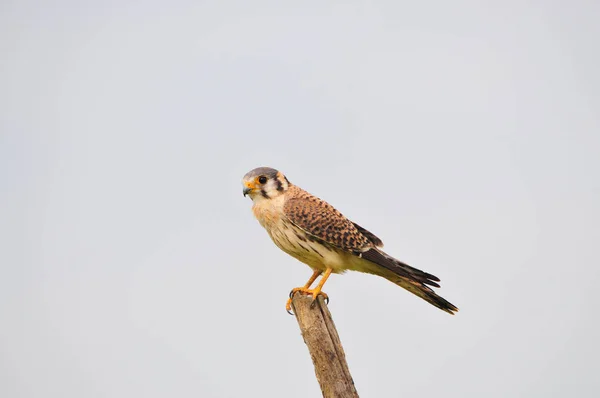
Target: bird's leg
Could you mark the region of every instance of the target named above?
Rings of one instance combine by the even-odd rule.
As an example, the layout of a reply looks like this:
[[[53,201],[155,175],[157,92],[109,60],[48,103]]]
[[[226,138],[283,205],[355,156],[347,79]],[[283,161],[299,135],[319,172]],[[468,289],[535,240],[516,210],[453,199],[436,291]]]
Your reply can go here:
[[[325,283],[329,277],[332,271],[332,268],[327,268],[319,283],[316,288],[312,290],[313,301],[311,305],[313,307],[315,303],[318,296],[318,295],[322,295],[324,299],[328,301],[329,300],[327,295],[321,291],[322,288]]]
[[[319,270],[314,270],[313,273],[305,285],[301,287],[294,288],[290,291],[289,298],[286,303],[286,311],[291,314],[291,307],[292,299],[293,295],[297,292],[308,294],[312,294],[314,292],[310,288],[319,275],[323,272]]]
[[[286,311],[291,314],[291,307],[292,299],[293,295],[297,292],[308,294],[312,294],[310,287],[312,284],[323,271],[318,270],[314,270],[313,273],[305,285],[302,287],[293,288],[290,292],[289,297],[286,303]]]
[[[308,290],[310,287],[312,285],[319,275],[321,275],[322,271],[318,270],[314,270],[313,273],[305,285],[300,289],[304,289]],[[298,289],[297,287],[296,289]]]
[[[319,294],[328,302],[329,300],[328,296],[323,292],[321,291],[322,287],[333,270],[329,267],[325,272],[321,280],[315,289],[310,289],[310,287],[319,275],[323,272],[316,269],[311,277],[304,286],[292,289],[290,293],[289,298],[286,303],[286,311],[291,314],[291,307],[293,295],[298,292],[302,294],[313,295],[313,305]]]

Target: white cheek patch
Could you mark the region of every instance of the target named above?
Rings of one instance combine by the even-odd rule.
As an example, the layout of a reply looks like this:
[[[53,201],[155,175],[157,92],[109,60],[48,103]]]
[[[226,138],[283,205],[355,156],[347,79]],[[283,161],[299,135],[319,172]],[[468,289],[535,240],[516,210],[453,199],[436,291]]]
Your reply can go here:
[[[265,191],[270,192],[274,190],[276,190],[277,187],[275,182],[272,178],[271,180],[270,178],[263,188]]]
[[[281,192],[277,190],[278,186],[277,181],[270,179],[262,188],[270,198],[275,198],[279,196],[282,192]]]

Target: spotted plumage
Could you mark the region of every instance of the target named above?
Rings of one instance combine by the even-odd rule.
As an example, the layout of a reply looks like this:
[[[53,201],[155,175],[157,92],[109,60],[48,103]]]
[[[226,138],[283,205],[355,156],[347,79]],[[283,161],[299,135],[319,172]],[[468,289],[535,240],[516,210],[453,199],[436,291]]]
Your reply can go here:
[[[331,205],[294,185],[280,172],[272,168],[262,167],[251,171],[243,177],[244,196],[249,195],[253,201],[253,213],[260,223],[266,230],[273,241],[280,249],[310,266],[314,271],[313,276],[305,286],[293,290],[314,295],[323,294],[320,289],[331,273],[341,273],[351,270],[374,274],[383,277],[404,288],[435,306],[451,314],[459,309],[436,294],[429,286],[439,287],[438,278],[401,262],[390,256],[381,250],[383,243],[376,235],[348,219]],[[310,286],[320,273],[325,273],[316,289],[310,289]],[[289,300],[286,308],[290,308]]]
[[[283,209],[284,214],[294,225],[312,235],[336,247],[350,251],[356,251],[360,252],[366,248],[377,246],[376,241],[380,246],[382,242],[371,233],[363,234],[359,229],[368,232],[355,224],[346,218],[336,209],[326,202],[312,195],[296,186],[291,186],[288,191],[288,197],[284,204]],[[374,240],[369,239],[366,235],[370,235]]]

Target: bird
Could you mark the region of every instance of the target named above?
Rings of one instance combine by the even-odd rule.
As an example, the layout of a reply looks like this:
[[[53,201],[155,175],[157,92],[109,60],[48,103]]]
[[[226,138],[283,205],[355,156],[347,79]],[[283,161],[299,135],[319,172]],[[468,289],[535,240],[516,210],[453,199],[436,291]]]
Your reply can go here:
[[[258,167],[245,174],[242,179],[244,197],[249,196],[253,202],[252,211],[255,217],[266,231],[272,240],[281,250],[309,266],[314,271],[305,285],[291,289],[285,308],[291,315],[291,306],[293,295],[297,293],[312,296],[313,304],[319,295],[328,301],[328,295],[321,290],[332,273],[341,274],[349,270],[372,274],[384,278],[405,289],[436,307],[450,314],[457,312],[458,308],[434,292],[432,287],[439,288],[440,278],[408,265],[382,251],[383,243],[376,235],[345,217],[342,213],[325,201],[292,184],[282,172],[270,167]],[[321,279],[315,288],[310,288],[320,275]]]

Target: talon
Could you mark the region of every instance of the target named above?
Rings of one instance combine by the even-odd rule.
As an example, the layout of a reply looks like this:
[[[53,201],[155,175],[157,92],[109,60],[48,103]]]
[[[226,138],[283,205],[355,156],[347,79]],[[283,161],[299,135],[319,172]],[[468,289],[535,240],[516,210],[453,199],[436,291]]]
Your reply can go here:
[[[298,293],[312,296],[311,308],[313,309],[318,296],[321,295],[328,304],[329,298],[327,294],[319,290],[315,289],[311,289],[304,287],[299,287],[297,288],[293,288],[290,292],[289,297],[286,303],[286,311],[292,315],[291,309],[291,305],[294,294]]]
[[[325,293],[321,291],[313,291],[312,296],[313,294],[313,300],[316,300],[319,295],[321,295],[324,299],[328,301],[329,299],[328,295]]]
[[[290,291],[289,296],[290,299],[293,298],[293,295],[298,292],[304,294],[313,294],[313,290],[311,290],[305,287],[296,287],[298,288],[294,288]]]
[[[311,295],[312,297],[312,301],[310,307],[313,308],[317,299],[319,295],[323,296],[326,304],[330,303],[329,302],[329,297],[323,292],[321,290],[324,284],[332,272],[332,268],[327,268],[319,284],[314,289],[310,289],[310,287],[314,281],[322,272],[318,270],[314,270],[313,274],[307,283],[302,287],[294,288],[290,291],[289,298],[286,304],[286,311],[291,314],[291,305],[294,294],[298,292],[302,294]]]
[[[314,308],[315,304],[316,306],[317,299],[319,295],[322,296],[326,304],[330,303],[329,302],[329,298],[327,294],[321,291],[315,291],[312,293],[313,297],[311,304],[311,308]]]
[[[292,299],[291,296],[290,297],[286,303],[286,312],[291,315],[294,315],[292,311],[291,310]],[[289,294],[291,295],[292,293]]]

